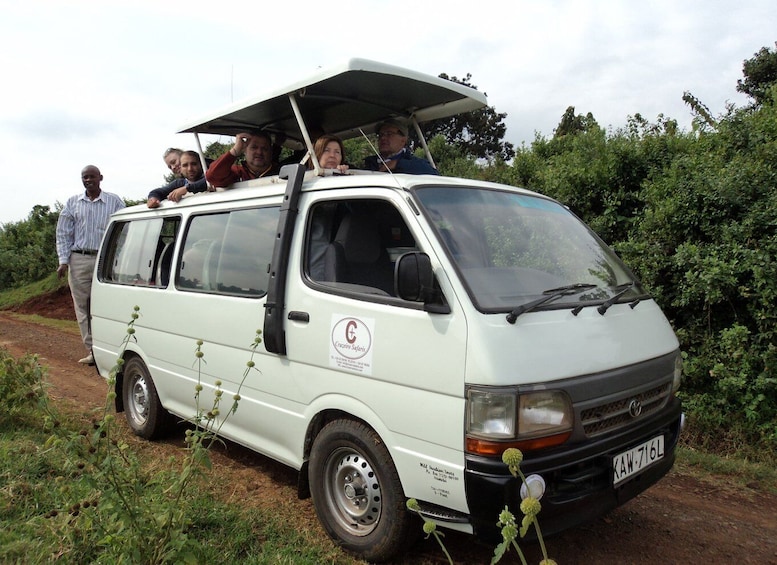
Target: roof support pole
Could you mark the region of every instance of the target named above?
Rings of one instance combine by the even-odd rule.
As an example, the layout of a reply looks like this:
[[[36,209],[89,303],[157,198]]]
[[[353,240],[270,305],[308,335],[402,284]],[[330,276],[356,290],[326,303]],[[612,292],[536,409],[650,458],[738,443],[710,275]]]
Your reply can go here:
[[[207,171],[207,166],[206,161],[199,136],[198,132],[194,132],[194,135],[198,151],[200,158],[203,171]]]
[[[425,139],[422,133],[419,125],[414,115],[410,117],[410,119],[414,127],[416,133],[418,137],[425,152],[427,159],[430,163],[435,169],[437,168],[427,144]]]
[[[289,100],[307,148],[311,162],[312,162],[316,175],[322,176],[323,171],[314,152],[313,144],[311,140],[305,123],[300,110],[295,94],[294,92],[288,94]]]

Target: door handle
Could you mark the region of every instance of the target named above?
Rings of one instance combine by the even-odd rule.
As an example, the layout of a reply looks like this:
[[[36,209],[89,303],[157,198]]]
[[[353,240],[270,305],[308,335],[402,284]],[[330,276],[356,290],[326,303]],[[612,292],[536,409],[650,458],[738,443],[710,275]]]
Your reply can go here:
[[[290,321],[294,321],[307,323],[311,320],[308,312],[296,311],[290,311],[288,314],[288,318]]]

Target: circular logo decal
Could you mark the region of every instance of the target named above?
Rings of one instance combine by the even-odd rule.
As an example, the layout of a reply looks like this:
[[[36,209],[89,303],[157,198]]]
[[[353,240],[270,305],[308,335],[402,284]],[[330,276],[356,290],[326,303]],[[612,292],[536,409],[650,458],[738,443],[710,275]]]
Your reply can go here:
[[[339,355],[349,359],[359,359],[365,356],[369,352],[372,342],[372,337],[368,327],[361,320],[354,318],[345,318],[338,321],[333,328],[331,337],[333,346]]]

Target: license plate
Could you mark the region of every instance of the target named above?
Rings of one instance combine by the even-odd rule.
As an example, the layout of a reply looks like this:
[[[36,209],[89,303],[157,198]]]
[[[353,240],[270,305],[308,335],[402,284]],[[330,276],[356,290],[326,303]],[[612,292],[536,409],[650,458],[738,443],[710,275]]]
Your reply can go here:
[[[662,435],[651,439],[629,450],[617,455],[613,459],[613,485],[616,486],[631,477],[637,474],[646,468],[664,457],[664,436]]]

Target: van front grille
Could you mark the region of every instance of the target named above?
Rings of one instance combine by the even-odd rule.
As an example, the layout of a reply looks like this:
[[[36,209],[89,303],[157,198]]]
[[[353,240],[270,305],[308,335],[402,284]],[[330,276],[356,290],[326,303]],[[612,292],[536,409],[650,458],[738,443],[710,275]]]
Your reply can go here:
[[[586,409],[581,412],[581,418],[584,431],[589,438],[627,426],[637,420],[641,419],[662,409],[668,401],[671,389],[671,382],[635,395],[624,396],[623,398],[597,406]],[[639,414],[635,416],[634,412],[637,404],[640,408]]]

